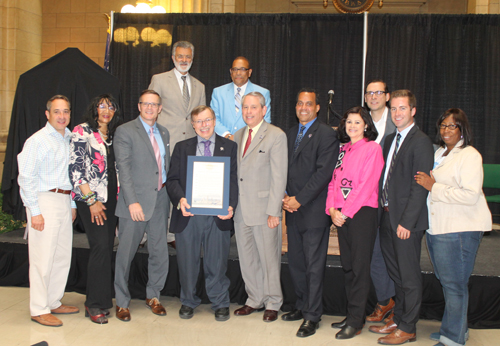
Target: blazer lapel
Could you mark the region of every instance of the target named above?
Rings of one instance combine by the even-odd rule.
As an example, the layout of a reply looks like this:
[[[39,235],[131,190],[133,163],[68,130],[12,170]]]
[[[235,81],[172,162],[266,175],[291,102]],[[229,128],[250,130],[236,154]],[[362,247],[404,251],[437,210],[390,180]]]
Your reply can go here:
[[[171,87],[170,90],[171,90],[176,94],[177,94],[176,98],[182,100],[183,94],[182,96],[182,91],[180,87],[176,76],[175,75],[174,69],[172,69],[167,75],[167,83],[172,86]]]
[[[196,135],[195,137],[193,137],[191,141],[189,141],[186,147],[186,154],[189,156],[196,156],[196,151],[198,142],[197,137]]]
[[[146,146],[148,150],[155,160],[156,162],[156,159],[152,145],[149,136],[139,118],[140,116],[136,119],[136,125],[139,136],[145,143]]]
[[[309,128],[306,133],[303,134],[303,137],[295,153],[294,153],[293,157],[294,159],[311,140],[312,140],[319,125],[319,121],[317,118],[316,120]],[[295,146],[295,142],[294,140],[294,144]]]
[[[225,153],[225,149],[223,144],[219,136],[217,134],[215,137],[214,156],[229,156]]]
[[[252,139],[251,143],[246,152],[244,157],[242,158],[244,159],[250,155],[253,150],[257,147],[264,138],[266,134],[268,125],[268,123],[264,121],[263,122],[258,131],[252,138]],[[243,147],[244,149],[244,143],[243,145],[242,149]]]
[[[409,131],[397,153],[395,164],[395,165],[405,156],[404,153],[409,147],[409,144],[412,138],[417,131],[418,129],[417,125],[415,124],[411,130]]]

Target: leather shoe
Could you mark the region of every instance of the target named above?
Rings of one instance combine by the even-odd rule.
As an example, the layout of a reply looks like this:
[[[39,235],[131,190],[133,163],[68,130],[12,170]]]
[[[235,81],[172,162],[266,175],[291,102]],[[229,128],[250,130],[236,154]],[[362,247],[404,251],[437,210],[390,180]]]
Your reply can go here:
[[[53,314],[75,314],[79,312],[79,308],[73,306],[69,306],[62,304],[57,308],[50,311]]]
[[[385,318],[383,322],[386,323],[387,323],[392,320],[393,320],[394,316],[394,311],[392,311],[387,318]]]
[[[179,311],[179,317],[182,319],[189,319],[193,317],[194,313],[194,309],[188,306],[184,305],[182,305]]]
[[[160,316],[164,316],[167,314],[165,308],[164,308],[156,297],[150,299],[146,299],[146,304],[148,308],[150,308],[153,313]]]
[[[263,316],[263,321],[266,322],[272,322],[277,320],[278,312],[279,311],[272,310],[268,310],[266,309]]]
[[[394,307],[395,303],[393,299],[391,298],[388,304],[384,306],[377,303],[374,312],[370,315],[366,317],[366,321],[369,322],[382,322],[384,319],[386,317],[391,313]]]
[[[369,327],[369,331],[374,333],[383,334],[389,334],[393,332],[393,331],[397,329],[397,326],[392,319],[388,323],[382,326],[373,326]]]
[[[318,322],[314,322],[310,320],[305,320],[301,325],[296,335],[298,337],[307,337],[313,335],[319,327],[319,320]]]
[[[395,329],[393,332],[386,336],[379,338],[378,341],[379,344],[390,345],[399,345],[408,342],[412,342],[416,341],[416,333],[407,333],[399,329]]]
[[[331,325],[332,328],[337,328],[341,329],[345,327],[346,325],[347,318],[343,319],[342,321],[333,323]]]
[[[31,320],[45,326],[58,327],[63,325],[62,321],[60,320],[56,317],[49,313],[48,314],[44,314],[37,316],[31,316]]]
[[[301,311],[302,310],[295,309],[293,310],[283,315],[282,315],[281,319],[285,321],[295,321],[303,319],[303,315]]]
[[[215,320],[218,321],[226,321],[230,318],[229,307],[226,307],[222,308],[216,309],[215,314]]]
[[[335,335],[336,339],[350,339],[357,335],[361,334],[361,329],[359,329],[352,327],[348,325],[346,325]]]
[[[265,309],[263,308],[253,308],[247,305],[244,305],[244,306],[235,310],[234,313],[237,316],[246,316],[256,311],[262,311]]]
[[[128,308],[122,308],[118,306],[116,306],[116,318],[122,321],[127,322],[131,320],[131,317],[130,312]]]
[[[95,323],[100,324],[107,324],[108,320],[105,315],[100,308],[93,308],[85,307],[85,317],[90,317],[90,320]]]

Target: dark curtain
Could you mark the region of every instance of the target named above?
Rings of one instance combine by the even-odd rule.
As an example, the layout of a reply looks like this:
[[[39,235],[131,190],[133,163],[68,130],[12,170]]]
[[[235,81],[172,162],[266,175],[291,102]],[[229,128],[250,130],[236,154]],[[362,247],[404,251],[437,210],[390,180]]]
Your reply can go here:
[[[320,119],[326,120],[327,91],[333,88],[337,92],[332,106],[338,113],[360,103],[360,87],[362,72],[362,17],[354,15],[304,15],[288,14],[266,15],[212,14],[189,14],[141,15],[115,14],[114,39],[111,46],[111,73],[119,78],[124,94],[125,114],[128,119],[136,118],[138,96],[141,90],[147,88],[153,74],[164,72],[173,68],[170,45],[163,43],[156,45],[147,33],[167,30],[172,36],[172,43],[186,39],[195,45],[194,61],[190,73],[205,84],[208,105],[213,88],[231,82],[229,70],[235,57],[242,55],[249,59],[253,71],[251,81],[270,90],[272,102],[272,123],[285,130],[296,124],[295,110],[296,94],[301,87],[313,87],[320,93],[321,103]]]

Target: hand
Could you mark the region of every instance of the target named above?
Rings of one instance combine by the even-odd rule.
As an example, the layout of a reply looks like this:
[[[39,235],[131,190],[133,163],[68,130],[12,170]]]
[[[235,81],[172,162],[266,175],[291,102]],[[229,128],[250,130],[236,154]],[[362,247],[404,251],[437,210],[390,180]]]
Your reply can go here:
[[[289,199],[287,203],[289,208],[293,210],[293,211],[297,211],[301,205],[298,201],[297,201],[295,196],[291,196],[293,197],[289,197]]]
[[[76,208],[72,208],[72,222],[74,222],[77,216],[77,210]]]
[[[129,205],[129,210],[131,217],[133,221],[143,221],[145,220],[145,216],[143,212],[143,210],[140,204],[141,203],[136,202]]]
[[[414,177],[417,183],[425,188],[426,190],[431,191],[432,187],[435,182],[435,180],[433,176],[432,171],[430,171],[430,176],[423,172],[417,172],[417,173]]]
[[[44,219],[41,213],[40,215],[32,216],[31,219],[31,227],[36,230],[39,231],[43,231],[44,229]]]
[[[233,141],[234,141],[234,136],[231,134],[229,134],[224,137],[227,138]]]
[[[195,215],[188,211],[185,209],[189,209],[191,208],[189,204],[187,203],[187,199],[185,198],[181,198],[180,201],[180,208],[182,212],[183,216],[187,217],[188,216],[193,216]]]
[[[104,220],[107,220],[106,215],[104,211],[107,208],[99,201],[96,202],[96,203],[89,207],[91,214],[91,220],[93,224],[95,220],[98,226],[99,225],[104,225]]]
[[[280,218],[275,216],[268,216],[268,221],[267,219],[268,227],[272,229],[278,226],[280,222]]]
[[[405,240],[410,238],[411,232],[407,229],[400,225],[398,225],[397,230],[397,235],[400,239]]]
[[[284,197],[282,200],[283,203],[282,208],[286,211],[292,213],[295,211],[293,210],[289,207],[288,202],[290,199],[290,198],[286,193]]]
[[[218,217],[222,220],[227,220],[233,217],[233,209],[230,205],[228,208],[228,214],[223,216],[222,215],[218,215]]]
[[[342,216],[342,213],[334,208],[333,207],[329,209],[329,210],[331,217],[333,223],[338,227],[342,227],[345,222],[345,221]]]

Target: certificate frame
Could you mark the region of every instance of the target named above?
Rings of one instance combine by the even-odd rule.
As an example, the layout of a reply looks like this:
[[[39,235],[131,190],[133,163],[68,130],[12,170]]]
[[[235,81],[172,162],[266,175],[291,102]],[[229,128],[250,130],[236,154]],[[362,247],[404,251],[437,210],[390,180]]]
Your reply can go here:
[[[227,215],[229,206],[230,170],[231,158],[227,156],[188,156],[186,184],[186,195],[187,203],[192,207],[186,210],[196,215],[211,215],[215,216],[220,215]],[[196,163],[213,163],[217,165],[219,164],[223,165],[222,169],[223,173],[222,192],[221,190],[222,202],[217,204],[223,206],[221,207],[216,206],[212,207],[199,207],[193,206],[193,185],[196,185],[194,180],[199,179],[202,172],[195,168]]]

